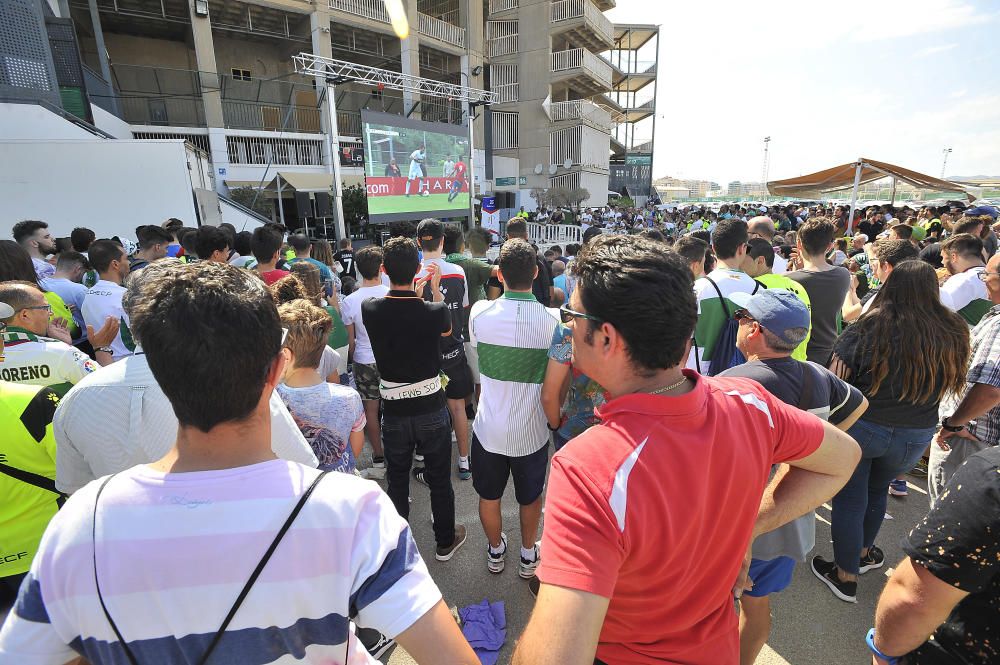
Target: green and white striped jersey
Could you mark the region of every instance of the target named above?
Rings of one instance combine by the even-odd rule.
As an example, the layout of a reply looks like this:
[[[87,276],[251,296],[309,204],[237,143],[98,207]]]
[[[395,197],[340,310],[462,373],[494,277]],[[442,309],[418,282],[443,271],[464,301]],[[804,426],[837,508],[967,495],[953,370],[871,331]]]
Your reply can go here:
[[[479,301],[472,306],[469,325],[471,344],[477,347],[481,380],[480,404],[473,427],[476,435],[485,450],[510,457],[528,456],[549,443],[547,423],[541,404],[541,387],[548,362],[547,354],[558,319],[557,311],[544,306],[530,293],[508,292],[494,301]]]

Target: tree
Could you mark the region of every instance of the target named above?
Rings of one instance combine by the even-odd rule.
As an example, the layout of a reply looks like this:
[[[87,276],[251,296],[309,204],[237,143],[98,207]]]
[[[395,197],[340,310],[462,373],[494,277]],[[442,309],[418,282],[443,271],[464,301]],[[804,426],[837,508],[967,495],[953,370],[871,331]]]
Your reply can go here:
[[[566,197],[571,207],[578,209],[582,202],[590,198],[590,192],[586,188],[580,187],[575,187],[567,190]]]
[[[248,186],[230,190],[230,198],[240,204],[267,218],[271,218],[274,207],[272,201],[264,197],[263,192]]]
[[[539,208],[548,205],[548,198],[546,190],[540,187],[533,187],[530,192],[530,197],[536,201],[536,207]]]
[[[368,219],[368,212],[366,191],[364,187],[360,185],[355,185],[343,188],[342,195],[342,203],[345,220],[345,225],[354,224],[359,225],[363,218]]]

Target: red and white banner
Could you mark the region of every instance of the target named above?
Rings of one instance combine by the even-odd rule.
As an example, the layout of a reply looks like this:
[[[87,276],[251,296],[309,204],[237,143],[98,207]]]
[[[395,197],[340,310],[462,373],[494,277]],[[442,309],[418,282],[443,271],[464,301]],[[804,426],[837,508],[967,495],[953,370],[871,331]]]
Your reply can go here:
[[[366,177],[366,188],[368,197],[405,195],[407,179],[402,177]],[[452,189],[452,184],[455,178],[433,177],[412,180],[410,187],[410,194],[415,195],[426,190],[432,194],[443,193],[449,193]],[[467,189],[465,182],[460,180],[463,192]]]

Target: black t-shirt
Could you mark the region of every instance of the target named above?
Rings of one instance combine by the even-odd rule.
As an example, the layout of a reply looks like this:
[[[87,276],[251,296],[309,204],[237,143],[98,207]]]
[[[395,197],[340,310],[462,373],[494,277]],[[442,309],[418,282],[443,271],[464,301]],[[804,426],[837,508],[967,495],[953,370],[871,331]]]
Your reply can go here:
[[[933,638],[909,654],[907,662],[916,665],[942,665],[991,664],[1000,662],[1000,448],[992,447],[970,457],[955,473],[935,506],[902,542],[902,548],[915,564],[922,566],[938,579],[969,594],[953,610],[946,621],[934,632]]]
[[[833,351],[851,371],[849,382],[861,390],[869,401],[869,407],[862,418],[883,426],[913,428],[928,428],[937,425],[940,398],[924,404],[901,400],[904,388],[902,368],[899,363],[889,359],[889,374],[882,382],[877,393],[872,394],[872,356],[875,344],[870,326],[864,327],[860,322],[847,327],[837,342]],[[896,330],[892,346],[896,348],[909,343],[902,331]],[[928,350],[932,357],[940,351]]]
[[[942,268],[943,266],[940,243],[931,243],[922,249],[919,253],[919,259],[929,264],[936,269]]]
[[[835,425],[840,424],[860,406],[864,398],[858,389],[841,380],[829,370],[815,363],[804,362],[788,357],[750,361],[723,371],[719,377],[745,377],[756,381],[781,401],[801,409],[809,411]],[[805,375],[808,370],[812,376],[810,395],[804,395]]]
[[[882,215],[874,217],[874,223],[866,220],[861,222],[858,227],[859,231],[867,236],[872,241],[874,241],[878,234],[884,230],[884,218]]]
[[[368,299],[361,304],[362,319],[368,334],[381,378],[386,381],[401,383],[413,383],[437,377],[441,373],[440,338],[451,333],[452,323],[446,303],[428,303],[411,291],[390,290],[386,297]],[[401,400],[382,400],[384,414],[402,416],[414,416],[433,412],[446,406],[444,391],[439,391],[433,395]]]
[[[343,270],[342,274],[357,279],[355,268],[355,262],[353,249],[345,249],[337,251],[334,255],[334,259],[342,266]]]

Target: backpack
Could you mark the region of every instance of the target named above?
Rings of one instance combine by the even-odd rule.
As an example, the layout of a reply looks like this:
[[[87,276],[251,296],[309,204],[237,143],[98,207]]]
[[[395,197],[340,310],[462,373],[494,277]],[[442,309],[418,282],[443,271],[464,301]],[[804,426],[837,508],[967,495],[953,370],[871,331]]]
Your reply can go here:
[[[709,376],[715,376],[729,368],[745,363],[745,358],[736,345],[739,322],[733,317],[717,284],[710,277],[704,277],[712,284],[718,295],[726,317],[726,321],[713,349],[712,357],[709,368]],[[755,287],[752,293],[756,293],[760,285],[755,279]]]

